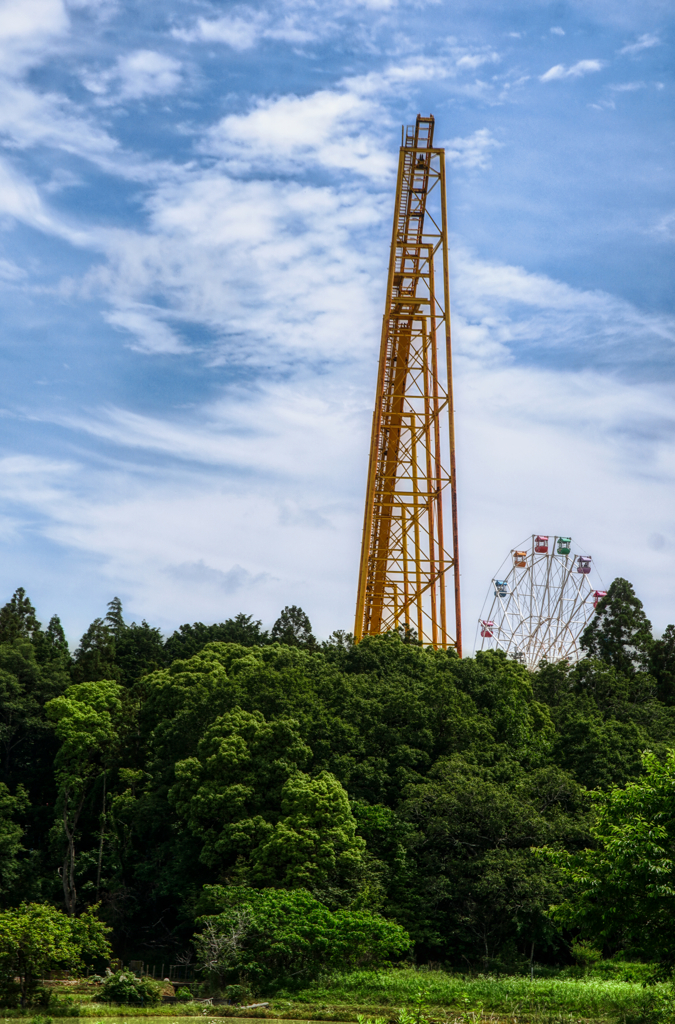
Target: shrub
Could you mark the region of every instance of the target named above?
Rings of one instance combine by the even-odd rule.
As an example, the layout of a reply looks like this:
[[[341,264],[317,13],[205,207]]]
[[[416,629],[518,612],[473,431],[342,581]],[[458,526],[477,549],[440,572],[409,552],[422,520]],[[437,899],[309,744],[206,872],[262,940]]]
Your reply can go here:
[[[194,939],[198,952],[199,968],[218,982],[248,984],[257,990],[299,985],[315,978],[326,968],[342,970],[364,967],[377,967],[393,957],[400,957],[410,949],[410,938],[402,927],[368,911],[331,911],[306,890],[253,889],[245,887],[206,886],[203,902],[219,912],[201,917],[198,921],[203,930]]]
[[[115,972],[107,971],[99,993],[95,996],[96,1001],[110,1002],[118,1004],[154,1005],[160,1002],[161,994],[161,986],[149,978],[139,978],[130,969],[122,969]]]
[[[22,1008],[44,1002],[44,996],[40,990],[39,979],[54,968],[68,968],[77,972],[83,968],[85,958],[110,955],[106,935],[111,930],[97,919],[93,907],[78,918],[71,918],[59,910],[45,904],[25,903],[19,907],[0,912],[0,992],[6,1006],[18,1000]]]

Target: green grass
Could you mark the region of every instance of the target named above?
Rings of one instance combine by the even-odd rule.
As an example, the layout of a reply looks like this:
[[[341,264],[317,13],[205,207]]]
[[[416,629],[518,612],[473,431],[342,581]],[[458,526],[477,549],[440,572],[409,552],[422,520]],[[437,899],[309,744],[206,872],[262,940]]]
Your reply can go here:
[[[50,1008],[41,1012],[43,1017],[75,1016],[103,1024],[139,1024],[152,1016],[176,1024],[187,1017],[200,1017],[208,1024],[219,1019],[272,1018],[297,1021],[355,1021],[359,1018],[381,1018],[381,1024],[399,1024],[400,1011],[408,1009],[407,1024],[424,1024],[419,1015],[431,1024],[584,1024],[591,1021],[620,1023],[629,1018],[636,1024],[643,1018],[646,1003],[654,996],[667,995],[672,989],[662,984],[645,989],[639,982],[593,977],[584,978],[556,977],[530,979],[522,976],[465,976],[438,971],[406,969],[378,972],[360,971],[332,976],[298,991],[280,992],[272,996],[260,995],[255,1001],[270,1000],[269,1009],[244,1010],[234,1006],[210,1006],[197,1002],[156,1006],[144,1009],[93,1003],[84,994],[71,992],[72,1004],[54,1012]],[[5,1019],[38,1015],[5,1010]],[[421,991],[424,1004],[423,1010],[410,1012],[419,1000]],[[652,1014],[650,1019],[655,1024],[662,1018]]]
[[[621,1017],[628,1013],[635,1013],[645,1002],[645,989],[640,983],[592,978],[584,979],[558,978],[498,977],[483,976],[471,977],[436,971],[392,970],[384,972],[357,972],[336,976],[328,982],[313,985],[297,993],[288,993],[288,999],[299,1006],[306,1004],[314,1006],[357,1005],[361,1013],[366,1006],[371,1008],[370,1015],[392,1016],[392,1009],[413,1005],[421,988],[428,1007],[427,1015],[436,1020],[446,1020],[460,1013],[484,1011],[511,1016],[566,1016],[570,1014],[584,1018]],[[666,991],[665,986],[654,986],[650,991]],[[279,1006],[279,998],[273,1004]]]

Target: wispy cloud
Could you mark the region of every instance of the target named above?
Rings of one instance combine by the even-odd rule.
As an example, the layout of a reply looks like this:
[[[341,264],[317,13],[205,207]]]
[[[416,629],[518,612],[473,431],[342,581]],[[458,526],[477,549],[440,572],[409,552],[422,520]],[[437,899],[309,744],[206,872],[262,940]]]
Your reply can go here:
[[[146,308],[122,308],[105,314],[105,319],[111,324],[128,332],[133,336],[134,340],[129,347],[148,354],[180,354],[190,351],[190,347],[184,343],[168,325],[158,318],[158,311],[150,311]]]
[[[626,45],[616,52],[620,54],[634,55],[644,50],[661,44],[661,40],[657,35],[650,33],[645,33],[639,37],[637,41]]]
[[[662,216],[652,230],[654,235],[665,240],[675,240],[675,211],[672,211]]]
[[[562,27],[558,26],[550,27],[550,33],[556,35],[561,36],[565,36],[565,31]]]
[[[211,588],[229,595],[243,590],[270,583],[274,578],[267,572],[253,574],[238,564],[233,565],[229,570],[224,571],[205,564],[204,559],[198,561],[168,567],[165,571],[169,577],[180,584],[192,587],[197,586]]]
[[[138,99],[169,94],[175,92],[182,84],[181,64],[178,60],[152,50],[136,50],[118,58],[113,69],[98,73],[84,73],[83,78],[83,85],[98,96],[105,96],[114,90],[114,100]]]
[[[369,178],[380,179],[389,177],[394,170],[391,156],[384,149],[377,135],[363,129],[379,116],[380,111],[374,100],[359,94],[358,87],[341,90],[323,90],[303,97],[290,95],[258,101],[248,114],[226,116],[207,133],[202,144],[202,150],[225,158],[232,169],[245,169],[272,163],[275,169],[292,171],[296,175],[301,167],[305,169],[318,165],[335,170],[357,171]]]
[[[493,51],[486,53],[482,53],[466,54],[458,58],[456,62],[456,67],[461,70],[474,70],[488,63],[498,63],[500,60],[499,54]]]
[[[63,0],[4,0],[0,16],[0,55],[3,74],[17,74],[34,63],[40,63],[56,39],[65,35],[70,27],[69,17]]]
[[[486,169],[490,166],[491,150],[495,148],[500,148],[503,144],[496,140],[489,129],[483,128],[464,138],[457,137],[446,142],[440,143],[446,151],[446,161],[456,168],[477,169]]]
[[[241,7],[233,14],[211,19],[200,16],[191,28],[173,28],[172,35],[177,39],[187,42],[222,43],[237,51],[251,50],[261,39],[279,40],[294,44],[304,44],[316,38],[315,32],[299,26],[293,15],[283,15],[275,20],[269,13],[260,11],[253,8]]]
[[[540,76],[540,81],[545,82],[570,78],[575,78],[582,77],[590,73],[598,72],[605,66],[606,62],[598,59],[584,59],[569,67],[559,64],[551,67],[547,72]]]
[[[646,83],[642,81],[637,81],[635,82],[629,82],[610,85],[609,87],[612,91],[619,92],[631,92],[639,90],[646,87]]]

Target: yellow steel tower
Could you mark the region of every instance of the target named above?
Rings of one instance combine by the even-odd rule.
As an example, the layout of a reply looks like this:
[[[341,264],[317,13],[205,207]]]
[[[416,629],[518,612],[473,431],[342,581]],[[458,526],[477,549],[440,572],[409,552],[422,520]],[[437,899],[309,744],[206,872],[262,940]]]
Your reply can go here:
[[[400,153],[391,250],[370,453],[355,627],[355,640],[399,628],[414,629],[424,643],[445,649],[453,646],[461,656],[461,627],[451,357],[445,167],[444,150],[433,147],[434,118],[418,116],[415,125],[406,129]],[[449,629],[445,580],[451,569],[454,577],[454,631]],[[443,495],[450,497],[451,515],[450,537],[444,532]],[[438,338],[446,352],[442,365],[438,357]]]

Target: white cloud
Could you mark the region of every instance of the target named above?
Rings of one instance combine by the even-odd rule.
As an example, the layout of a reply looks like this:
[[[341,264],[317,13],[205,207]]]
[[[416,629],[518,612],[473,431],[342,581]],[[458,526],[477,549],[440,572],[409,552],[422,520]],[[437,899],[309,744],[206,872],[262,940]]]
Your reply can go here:
[[[594,109],[601,111],[606,110],[612,110],[616,109],[616,105],[614,100],[608,99],[602,99],[595,103],[591,103],[587,104],[589,108]]]
[[[649,33],[645,33],[634,43],[625,45],[624,47],[617,51],[620,54],[626,54],[633,55],[645,50],[661,44],[661,40],[657,35]]]
[[[191,586],[197,585],[229,594],[256,586],[267,585],[273,580],[269,573],[263,572],[255,575],[236,563],[228,572],[207,566],[201,558],[200,561],[171,566],[165,570],[168,576],[179,583]]]
[[[631,82],[610,85],[609,87],[612,91],[619,92],[630,92],[639,90],[646,87],[646,83],[641,81]]]
[[[252,48],[257,42],[267,21],[267,17],[262,13],[249,9],[245,16],[226,16],[216,19],[208,19],[200,16],[192,29],[172,29],[172,35],[186,42],[219,42],[224,43],[234,49],[241,51]]]
[[[113,69],[100,73],[86,73],[82,76],[84,85],[93,93],[104,96],[114,89],[114,101],[164,95],[176,92],[182,83],[181,62],[164,54],[149,50],[140,49],[119,57]]]
[[[68,28],[68,17],[62,0],[1,0],[0,5],[0,39],[17,41],[34,38],[36,34],[61,33]]]
[[[455,78],[458,67],[473,67],[500,59],[497,54],[490,52],[485,54],[457,56],[455,62],[417,57],[387,67],[383,71],[345,78],[335,89],[320,90],[305,96],[286,95],[258,100],[249,113],[228,115],[206,133],[200,147],[203,152],[221,157],[230,173],[248,173],[253,169],[297,174],[319,167],[333,171],[355,172],[376,182],[390,179],[396,168],[385,134],[392,126],[384,103],[394,92],[407,96],[416,83]],[[484,82],[475,86],[481,94],[488,89]]]
[[[114,326],[129,332],[135,336],[135,340],[129,347],[148,354],[179,354],[189,352],[190,348],[163,322],[157,318],[157,314],[138,308],[127,309],[123,308],[105,314],[105,319]]]
[[[652,233],[665,240],[675,239],[675,210],[666,214],[660,219],[652,230]]]
[[[204,151],[224,157],[232,169],[241,170],[265,165],[297,174],[301,166],[317,165],[334,170],[354,171],[376,180],[390,177],[393,170],[392,159],[371,127],[376,118],[381,118],[382,112],[371,99],[358,94],[356,90],[324,90],[302,97],[291,95],[258,101],[253,110],[243,115],[229,114],[207,133],[202,146]]]
[[[497,63],[500,59],[499,55],[495,52],[484,53],[465,54],[456,61],[456,67],[461,70],[467,69],[473,70],[487,63]]]
[[[550,33],[561,36],[565,36],[565,30],[561,27],[555,26],[550,28]]]
[[[587,74],[600,71],[605,65],[605,61],[594,59],[582,60],[569,67],[559,64],[552,67],[544,74],[540,76],[540,81],[545,82],[562,79],[581,77]]]
[[[496,140],[489,129],[483,128],[475,132],[470,136],[463,138],[458,137],[439,144],[446,150],[446,159],[448,164],[452,164],[455,168],[478,169],[487,169],[490,165],[490,150],[496,147],[501,147],[502,143]]]
[[[52,222],[44,209],[36,187],[16,172],[8,162],[0,160],[0,214],[8,215],[40,229],[52,231]]]
[[[63,0],[0,0],[0,58],[2,70],[5,75],[18,73],[32,64],[40,62],[52,44],[53,38],[64,35],[69,29],[69,20]]]
[[[0,77],[0,133],[7,148],[26,149],[36,146],[46,146],[80,157],[107,171],[127,179],[144,182],[169,179],[181,174],[180,169],[168,161],[150,160],[124,149],[93,117],[65,96],[57,93],[39,93],[24,86]],[[45,191],[53,191],[53,183],[45,187]],[[70,184],[77,184],[77,179],[71,175]]]
[[[53,93],[38,93],[24,86],[2,81],[0,88],[2,99],[0,106],[0,132],[10,146],[22,149],[37,145],[50,146],[83,156],[109,156],[117,150],[119,144],[106,131],[97,126],[91,118],[83,115],[66,96]]]
[[[252,8],[239,7],[236,13],[213,19],[199,17],[192,29],[174,28],[171,35],[185,42],[223,43],[238,51],[249,50],[264,38],[284,41],[293,44],[303,44],[315,38],[315,32],[297,26],[295,18],[287,15],[274,22],[269,13],[258,11]]]
[[[88,244],[108,257],[85,278],[86,294],[102,294],[113,307],[117,325],[136,331],[144,350],[175,350],[165,324],[173,319],[197,325],[208,332],[209,359],[259,366],[287,366],[302,354],[313,363],[340,358],[358,351],[364,327],[372,319],[367,299],[373,267],[377,262],[372,235],[389,211],[379,197],[348,186],[340,189],[278,182],[233,179],[216,171],[194,174],[159,187],[148,205],[148,231],[92,231]],[[161,313],[148,305],[158,294],[164,298]],[[345,307],[344,288],[354,280],[349,306]]]
[[[9,282],[15,282],[26,278],[27,274],[24,269],[16,265],[13,261],[2,258],[0,260],[0,279]]]

